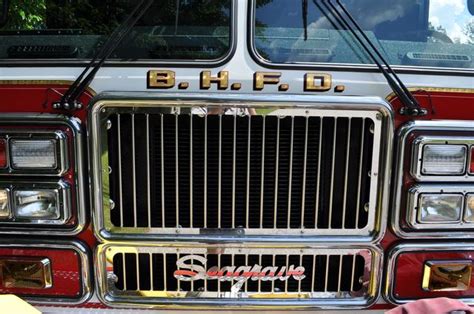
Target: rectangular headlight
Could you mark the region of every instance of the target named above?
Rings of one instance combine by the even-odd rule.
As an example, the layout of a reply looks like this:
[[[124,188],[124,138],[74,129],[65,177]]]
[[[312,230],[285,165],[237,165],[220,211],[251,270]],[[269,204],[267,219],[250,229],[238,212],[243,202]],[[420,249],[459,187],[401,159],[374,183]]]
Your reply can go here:
[[[466,205],[464,217],[464,221],[468,223],[474,223],[474,194],[468,194],[466,197]]]
[[[424,145],[422,157],[422,174],[427,175],[464,175],[467,157],[467,147],[464,145],[449,145],[435,144],[433,145]]]
[[[0,189],[0,219],[5,219],[10,217],[10,208],[9,195],[9,191],[6,189]]]
[[[41,140],[36,140],[11,139],[10,144],[11,164],[14,169],[27,169],[31,168],[42,169],[57,169],[57,148],[55,139]]]
[[[60,219],[60,208],[59,203],[60,203],[58,190],[14,190],[14,216],[19,219],[24,218],[31,219],[52,220]]]
[[[460,221],[461,217],[463,201],[464,196],[461,194],[423,194],[425,193],[419,195],[418,212],[418,223],[455,223]]]

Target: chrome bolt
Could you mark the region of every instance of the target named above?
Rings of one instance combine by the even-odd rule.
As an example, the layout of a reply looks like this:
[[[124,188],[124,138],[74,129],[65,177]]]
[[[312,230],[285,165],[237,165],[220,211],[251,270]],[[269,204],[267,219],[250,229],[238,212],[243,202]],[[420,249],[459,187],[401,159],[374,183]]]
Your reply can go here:
[[[112,211],[115,207],[115,202],[111,199],[109,200],[110,204],[110,208]]]
[[[369,203],[365,203],[364,208],[364,209],[367,213],[369,210]]]
[[[112,128],[112,124],[111,120],[107,120],[107,130],[110,130]]]

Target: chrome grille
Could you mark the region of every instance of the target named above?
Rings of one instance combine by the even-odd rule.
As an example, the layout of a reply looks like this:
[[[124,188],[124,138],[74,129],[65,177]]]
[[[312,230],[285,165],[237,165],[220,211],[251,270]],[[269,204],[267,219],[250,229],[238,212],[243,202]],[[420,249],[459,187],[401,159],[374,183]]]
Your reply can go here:
[[[110,104],[103,107],[94,123],[101,156],[95,158],[101,174],[96,182],[103,199],[98,211],[98,227],[105,229],[107,235],[142,237],[216,237],[266,237],[278,234],[290,236],[357,236],[366,240],[375,238],[380,230],[380,214],[384,193],[377,193],[379,188],[386,189],[381,175],[386,172],[384,156],[388,135],[382,134],[391,128],[384,106],[373,106],[362,109],[342,106],[336,110],[279,106],[262,106],[252,115],[253,110],[240,108],[234,104],[222,104],[209,110],[205,105],[165,103],[155,106]]]
[[[377,290],[377,275],[380,264],[379,253],[373,249],[337,247],[291,249],[259,248],[187,247],[175,248],[133,243],[129,245],[103,245],[99,250],[99,266],[106,268],[99,271],[107,291],[101,291],[114,303],[133,303],[164,305],[168,302],[180,303],[201,299],[217,300],[236,301],[243,306],[247,301],[264,305],[265,301],[284,300],[288,301],[297,300],[301,306],[315,306],[320,302],[339,304],[345,303],[364,306],[373,301],[373,297]],[[187,257],[186,269],[197,273],[198,268],[192,268],[188,265],[201,266],[208,274],[212,273],[214,268],[222,270],[220,280],[208,277],[191,281],[179,280],[175,272],[181,270],[176,260]],[[290,268],[304,266],[304,276],[299,279],[287,278],[271,280],[272,269]],[[239,267],[257,265],[261,267],[262,274],[243,281],[241,285],[236,288],[238,281],[231,278],[239,278],[237,274]],[[195,261],[198,256],[205,259],[201,262]]]

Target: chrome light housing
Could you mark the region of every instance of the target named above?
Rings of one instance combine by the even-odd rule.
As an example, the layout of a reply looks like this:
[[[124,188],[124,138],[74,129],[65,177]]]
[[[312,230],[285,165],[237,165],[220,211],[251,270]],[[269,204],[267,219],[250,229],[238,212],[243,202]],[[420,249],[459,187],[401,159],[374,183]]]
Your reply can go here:
[[[427,136],[423,135],[418,137],[413,141],[412,148],[413,151],[410,169],[411,174],[417,181],[422,182],[426,181],[429,182],[454,182],[463,181],[474,182],[474,174],[470,173],[468,164],[470,152],[474,147],[474,137],[448,136]]]
[[[0,234],[61,235],[74,235],[82,231],[86,221],[85,211],[87,207],[84,194],[85,180],[83,169],[82,129],[78,119],[57,115],[51,115],[5,114],[0,117]]]
[[[5,200],[6,198],[6,210],[0,211],[0,224],[19,225],[31,224],[38,225],[57,225],[64,224],[71,216],[71,193],[69,185],[62,181],[56,183],[50,182],[45,183],[21,182],[16,182],[10,185],[6,188],[0,189],[0,208],[2,205],[2,193]],[[5,214],[1,215],[3,211]]]

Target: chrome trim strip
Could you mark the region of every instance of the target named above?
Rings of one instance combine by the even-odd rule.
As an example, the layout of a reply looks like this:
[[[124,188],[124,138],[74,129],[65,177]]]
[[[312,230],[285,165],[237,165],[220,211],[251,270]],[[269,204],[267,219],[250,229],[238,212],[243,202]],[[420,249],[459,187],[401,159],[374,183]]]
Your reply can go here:
[[[401,228],[401,202],[403,195],[403,181],[404,171],[410,171],[410,169],[404,169],[404,161],[406,157],[407,146],[406,143],[411,133],[415,131],[422,133],[426,131],[446,132],[446,138],[451,137],[447,134],[451,132],[465,132],[474,131],[472,126],[472,121],[455,120],[446,120],[424,121],[412,121],[407,123],[400,128],[397,134],[396,162],[395,167],[392,205],[391,226],[395,234],[401,238],[434,239],[451,238],[455,237],[460,238],[474,238],[474,233],[469,231],[455,230],[455,229],[443,231],[444,230],[428,231],[408,231]],[[451,182],[446,182],[446,187],[457,183]]]
[[[92,179],[93,208],[95,221],[94,226],[96,235],[103,240],[107,239],[111,240],[156,239],[163,241],[172,241],[177,239],[184,241],[205,240],[211,242],[253,241],[262,242],[312,242],[317,241],[370,242],[375,243],[380,240],[385,230],[386,212],[388,205],[388,184],[390,176],[390,151],[393,134],[393,120],[391,108],[382,99],[374,97],[363,97],[296,95],[289,96],[279,95],[272,96],[262,95],[228,94],[224,95],[192,94],[161,94],[158,100],[156,94],[146,93],[129,94],[125,93],[109,94],[105,93],[95,99],[89,113],[90,143],[93,180]],[[243,108],[276,108],[284,110],[290,109],[301,115],[346,116],[365,118],[369,118],[374,122],[375,126],[371,189],[369,217],[367,226],[359,232],[355,233],[348,229],[344,231],[350,235],[335,234],[334,230],[317,230],[313,232],[308,229],[303,230],[297,229],[281,229],[269,236],[263,235],[258,228],[253,231],[249,229],[243,234],[236,235],[232,234],[206,235],[172,228],[156,235],[149,232],[141,234],[126,232],[117,233],[118,229],[113,227],[104,220],[104,214],[110,210],[108,202],[103,201],[102,184],[102,167],[100,155],[106,151],[103,141],[101,127],[104,121],[102,113],[109,108],[120,112],[130,106],[134,106],[134,112],[149,112],[153,107],[155,112],[160,112],[161,109],[176,106],[197,107],[201,106]]]
[[[100,300],[109,307],[120,308],[178,309],[214,309],[218,308],[235,309],[262,309],[269,310],[273,309],[286,310],[350,308],[366,308],[376,303],[381,293],[381,278],[383,262],[383,254],[381,248],[377,246],[349,245],[338,244],[330,245],[315,245],[286,247],[282,246],[256,246],[255,244],[245,245],[241,243],[222,246],[202,243],[176,243],[169,244],[145,242],[119,242],[102,244],[97,247],[95,257],[95,265],[97,293]],[[354,255],[361,252],[365,259],[371,259],[370,268],[364,269],[364,276],[369,276],[363,295],[348,296],[344,297],[336,293],[318,292],[311,298],[300,297],[296,298],[289,297],[285,298],[233,298],[228,296],[214,297],[186,297],[186,293],[175,293],[171,291],[166,292],[166,277],[164,281],[166,294],[154,293],[159,291],[128,291],[124,292],[113,287],[114,275],[111,271],[110,266],[116,253],[149,253],[152,252],[166,252],[174,254],[204,254],[207,259],[207,254],[217,254],[217,262],[219,269],[222,265],[220,257],[224,254],[238,254],[259,256],[259,264],[263,254],[273,254],[290,255],[314,254],[341,255]],[[218,283],[217,293],[223,293]],[[247,287],[242,287],[242,293],[246,292]],[[165,268],[167,259],[163,259]],[[325,284],[327,292],[327,278]],[[284,291],[287,292],[287,284]],[[257,291],[261,291],[259,285]],[[207,262],[204,267],[208,267]],[[326,277],[328,272],[326,267]]]
[[[464,136],[448,136],[444,137],[440,136],[419,136],[414,141],[412,145],[411,167],[410,172],[415,179],[420,182],[465,182],[474,183],[474,175],[469,174],[469,159],[471,145],[474,145],[474,137]],[[459,175],[426,175],[422,174],[422,167],[421,162],[424,145],[428,144],[437,144],[460,145],[466,146],[466,162],[464,165],[463,174]],[[474,127],[464,126],[464,132],[474,132]]]
[[[407,299],[401,300],[396,297],[393,292],[395,283],[393,277],[396,272],[396,260],[400,254],[410,252],[430,252],[434,251],[453,252],[459,253],[461,251],[474,251],[474,244],[466,242],[433,242],[429,243],[408,243],[400,244],[392,248],[388,254],[386,259],[387,261],[387,266],[384,273],[384,287],[383,296],[386,301],[395,305],[403,304],[417,300],[415,299]],[[458,300],[462,301],[470,305],[474,305],[474,298],[459,298]]]
[[[2,238],[0,241],[0,248],[39,249],[49,250],[53,249],[74,250],[78,255],[80,259],[81,272],[80,276],[82,284],[82,289],[83,293],[77,299],[45,297],[21,296],[21,298],[33,303],[38,304],[65,305],[63,304],[74,305],[82,304],[89,300],[93,293],[91,266],[92,265],[89,261],[90,252],[87,246],[81,242],[74,240],[75,241],[53,240],[39,240]],[[54,271],[54,264],[53,266],[53,273]]]
[[[69,127],[72,135],[71,142],[74,144],[69,149],[75,160],[74,167],[74,183],[75,189],[71,192],[75,193],[76,202],[74,206],[76,210],[76,217],[77,223],[73,226],[69,228],[56,228],[20,227],[0,227],[0,234],[55,235],[77,235],[82,231],[87,221],[86,210],[88,208],[85,196],[86,186],[84,173],[85,159],[84,161],[85,153],[83,150],[83,132],[80,119],[72,118],[63,115],[43,114],[2,114],[0,118],[0,123],[16,125],[21,124],[40,126],[45,125],[57,125]]]

